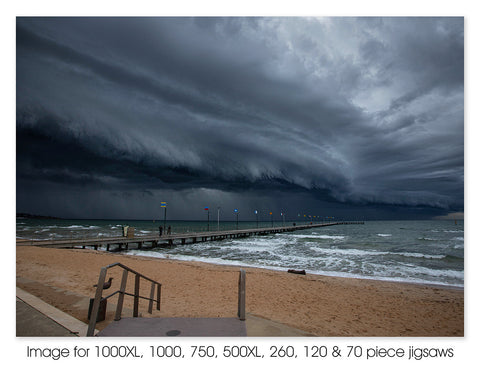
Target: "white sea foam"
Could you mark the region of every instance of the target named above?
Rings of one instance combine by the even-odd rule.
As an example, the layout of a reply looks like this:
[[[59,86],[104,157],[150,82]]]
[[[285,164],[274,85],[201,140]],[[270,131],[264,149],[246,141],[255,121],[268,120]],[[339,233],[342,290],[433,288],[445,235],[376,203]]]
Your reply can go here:
[[[34,233],[40,233],[44,232],[51,231],[51,228],[42,228],[44,229],[36,230],[35,229]]]
[[[377,236],[384,237],[390,237],[393,235],[391,234],[386,234],[378,233]]]
[[[315,235],[295,234],[291,234],[290,236],[293,238],[301,238],[320,239],[326,239],[341,240],[345,239],[345,236],[341,235]],[[277,234],[280,235],[284,235],[282,234]]]
[[[284,257],[280,260],[272,261],[268,261],[264,259],[254,260],[231,260],[218,257],[164,253],[152,251],[138,250],[129,250],[126,254],[147,256],[149,257],[216,264],[242,267],[255,267],[281,271],[285,271],[293,265],[305,269],[307,273],[320,275],[340,277],[405,282],[463,287],[463,271],[447,270],[433,270],[425,267],[404,263],[399,263],[387,266],[383,264],[369,263],[360,263],[353,260],[334,257],[330,257],[322,258],[320,262],[324,265],[323,269],[319,269],[315,266],[319,261],[312,263],[311,257]],[[440,281],[447,277],[451,280],[459,280],[456,282],[446,282]]]
[[[391,254],[390,252],[369,250],[351,249],[328,248],[324,248],[316,246],[310,246],[310,249],[319,253],[328,254],[332,254],[346,256],[354,256],[358,257],[370,255],[376,255],[374,256],[382,255],[386,255]]]
[[[91,225],[71,225],[67,226],[58,226],[58,229],[59,228],[64,229],[86,229],[84,230],[91,229],[95,229],[99,228],[99,226]],[[52,227],[52,228],[57,226],[50,226]]]
[[[452,278],[459,279],[463,280],[464,276],[464,271],[460,271],[448,269],[434,269],[416,265],[407,264],[403,263],[401,269],[404,273],[407,269],[412,275],[426,275],[440,278],[441,277],[447,277]]]
[[[442,259],[446,257],[445,255],[433,255],[417,253],[412,253],[406,252],[404,253],[390,253],[393,254],[398,254],[407,257],[421,258],[432,259]]]

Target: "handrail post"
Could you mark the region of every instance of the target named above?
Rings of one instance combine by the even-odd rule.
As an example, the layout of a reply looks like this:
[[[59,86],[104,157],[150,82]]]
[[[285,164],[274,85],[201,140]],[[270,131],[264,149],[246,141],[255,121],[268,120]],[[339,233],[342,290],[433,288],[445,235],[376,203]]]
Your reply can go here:
[[[87,332],[87,336],[93,336],[94,334],[97,319],[103,290],[103,286],[105,281],[107,271],[107,267],[102,267],[99,276],[96,292],[89,323]]]
[[[148,309],[148,313],[151,314],[152,314],[154,298],[155,290],[155,283],[153,282],[152,281],[151,286],[150,297]]]
[[[159,310],[160,310],[161,294],[161,284],[157,284],[157,305],[156,309]]]
[[[134,298],[134,302],[133,317],[138,317],[139,301],[139,294],[140,280],[140,276],[141,275],[137,274],[135,276],[135,285]]]
[[[117,306],[114,320],[117,321],[121,319],[121,316],[122,312],[126,286],[128,275],[128,270],[124,269],[122,277],[121,286],[120,285],[119,295],[117,303]]]
[[[160,311],[161,293],[161,284],[143,275],[120,263],[114,263],[101,268],[95,296],[93,300],[92,308],[87,332],[87,336],[94,336],[96,323],[97,321],[100,308],[100,303],[102,299],[103,285],[104,287],[107,271],[108,269],[117,266],[123,268],[123,273],[120,288],[112,294],[105,297],[105,300],[113,296],[118,293],[117,305],[114,317],[114,320],[117,321],[121,319],[124,299],[125,295],[134,296],[133,317],[139,317],[139,302],[140,298],[149,300],[148,313],[152,314],[153,304],[156,300],[156,309]],[[140,295],[140,279],[143,278],[151,283],[150,298],[145,297]],[[129,272],[135,273],[135,279],[134,294],[126,293],[126,287]],[[157,299],[155,299],[155,285],[157,285]]]
[[[240,272],[239,276],[238,289],[238,313],[237,313],[240,320],[244,321],[245,319],[245,313],[246,291],[246,275],[245,270],[241,269]]]

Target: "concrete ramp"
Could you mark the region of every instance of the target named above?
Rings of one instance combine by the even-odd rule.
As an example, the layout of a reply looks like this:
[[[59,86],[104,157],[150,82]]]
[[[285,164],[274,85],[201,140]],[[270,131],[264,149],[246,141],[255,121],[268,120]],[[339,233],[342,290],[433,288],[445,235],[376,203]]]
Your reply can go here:
[[[247,336],[246,323],[236,318],[123,318],[118,321],[114,321],[96,335],[104,337],[111,336],[146,337],[177,336],[204,337]]]

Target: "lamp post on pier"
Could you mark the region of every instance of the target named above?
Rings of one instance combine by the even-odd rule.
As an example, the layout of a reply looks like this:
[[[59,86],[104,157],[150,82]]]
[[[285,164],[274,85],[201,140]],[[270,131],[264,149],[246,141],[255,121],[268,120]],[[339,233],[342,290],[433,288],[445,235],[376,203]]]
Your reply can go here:
[[[258,212],[256,209],[254,212],[256,216],[256,226],[258,230]]]
[[[161,202],[161,208],[164,208],[164,225],[163,230],[166,234],[166,223],[167,207],[167,202]]]
[[[219,219],[220,207],[217,207],[217,231],[219,231]]]
[[[236,228],[238,231],[238,209],[234,209],[234,213],[236,214]]]
[[[207,231],[209,231],[209,207],[205,207],[204,210],[207,211]]]

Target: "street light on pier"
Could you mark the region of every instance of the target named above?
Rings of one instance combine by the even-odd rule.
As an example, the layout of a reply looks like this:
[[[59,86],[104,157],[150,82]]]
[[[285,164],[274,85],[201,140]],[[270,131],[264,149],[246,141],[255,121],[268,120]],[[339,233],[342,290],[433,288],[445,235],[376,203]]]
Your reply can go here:
[[[238,231],[238,209],[234,209],[234,213],[236,214],[236,228]]]
[[[256,215],[256,225],[258,229],[258,212],[256,209],[254,212]]]
[[[271,220],[271,226],[273,229],[273,213],[272,212],[268,213],[270,214]]]
[[[217,207],[217,231],[219,231],[219,219],[220,207]]]
[[[209,207],[205,207],[204,210],[207,211],[207,231],[209,231]]]
[[[163,232],[164,230],[166,234],[166,223],[167,207],[167,202],[161,202],[161,208],[164,208],[164,223]]]

